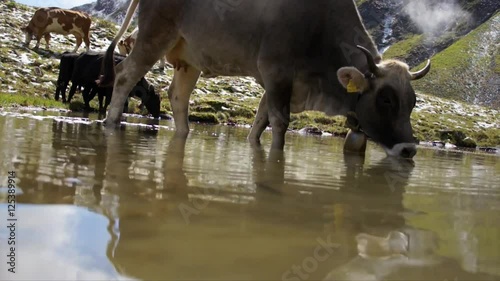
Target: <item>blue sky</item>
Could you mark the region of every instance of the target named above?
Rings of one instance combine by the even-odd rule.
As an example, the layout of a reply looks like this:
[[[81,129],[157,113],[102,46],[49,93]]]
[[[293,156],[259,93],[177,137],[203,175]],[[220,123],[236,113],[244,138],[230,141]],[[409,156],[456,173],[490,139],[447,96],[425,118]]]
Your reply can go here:
[[[96,1],[97,0],[14,0],[17,2],[25,4],[32,6],[42,7],[46,7],[53,6],[63,8],[70,8],[84,4],[89,3]]]

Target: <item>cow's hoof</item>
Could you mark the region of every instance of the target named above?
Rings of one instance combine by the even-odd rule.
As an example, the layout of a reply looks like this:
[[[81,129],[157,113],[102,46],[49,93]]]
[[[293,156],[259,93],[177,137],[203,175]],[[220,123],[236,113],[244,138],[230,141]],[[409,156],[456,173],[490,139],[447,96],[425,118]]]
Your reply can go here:
[[[103,121],[103,123],[107,129],[108,128],[113,129],[118,127],[119,123],[120,122],[117,122],[110,120],[107,118]]]

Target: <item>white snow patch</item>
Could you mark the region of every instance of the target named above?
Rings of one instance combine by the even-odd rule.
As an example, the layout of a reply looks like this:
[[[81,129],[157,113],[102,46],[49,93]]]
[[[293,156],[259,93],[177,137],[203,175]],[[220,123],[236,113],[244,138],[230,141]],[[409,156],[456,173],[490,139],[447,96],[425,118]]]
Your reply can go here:
[[[29,59],[26,53],[22,53],[20,57],[21,57],[21,62],[24,64],[30,64],[34,61],[32,60],[30,58]]]

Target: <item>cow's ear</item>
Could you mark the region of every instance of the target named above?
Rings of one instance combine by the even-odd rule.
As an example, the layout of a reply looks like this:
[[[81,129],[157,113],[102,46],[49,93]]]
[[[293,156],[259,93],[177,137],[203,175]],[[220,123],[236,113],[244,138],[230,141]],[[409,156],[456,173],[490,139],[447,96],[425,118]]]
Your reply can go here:
[[[337,76],[339,80],[343,87],[347,89],[348,92],[364,92],[369,88],[369,84],[367,80],[361,72],[357,68],[353,67],[341,67],[337,72]]]

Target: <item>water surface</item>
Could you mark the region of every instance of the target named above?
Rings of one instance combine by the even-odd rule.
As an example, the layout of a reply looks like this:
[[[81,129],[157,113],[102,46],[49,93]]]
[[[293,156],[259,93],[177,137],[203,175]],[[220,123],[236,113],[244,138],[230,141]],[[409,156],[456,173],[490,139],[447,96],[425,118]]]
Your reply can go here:
[[[269,151],[270,133],[264,132],[262,148],[254,148],[246,142],[247,128],[193,125],[188,139],[176,138],[172,121],[161,121],[159,126],[145,125],[153,121],[130,118],[121,130],[105,130],[94,114],[89,119],[69,117],[52,113],[0,113],[0,199],[0,250],[0,280],[108,280],[113,279],[156,280],[483,280],[500,280],[500,164],[498,156],[419,148],[413,163],[388,159],[380,148],[370,143],[365,157],[342,155],[342,139],[288,134],[284,153]],[[17,187],[16,274],[8,273],[4,251],[7,245],[7,173],[15,170]]]

